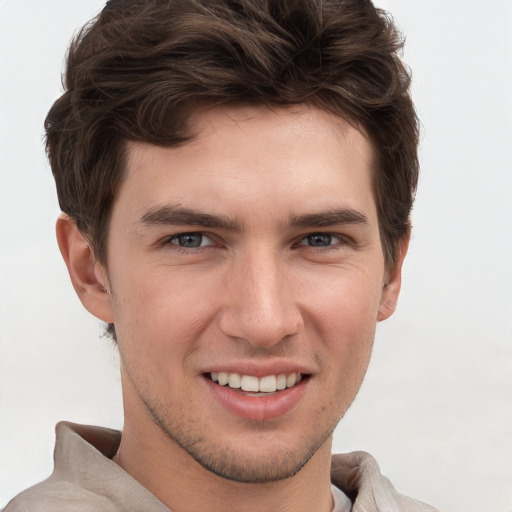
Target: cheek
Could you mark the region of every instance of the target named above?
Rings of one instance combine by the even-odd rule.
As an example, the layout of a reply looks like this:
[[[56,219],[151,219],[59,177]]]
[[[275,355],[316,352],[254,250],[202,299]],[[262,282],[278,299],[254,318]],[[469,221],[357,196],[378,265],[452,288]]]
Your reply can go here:
[[[316,293],[310,294],[310,298],[304,314],[310,329],[314,331],[319,342],[318,349],[329,366],[326,375],[332,375],[336,382],[336,386],[345,388],[344,395],[350,396],[357,390],[366,371],[372,350],[381,293],[381,284],[374,274],[367,274],[355,271],[330,277],[323,287],[318,287]]]
[[[350,332],[355,337],[367,337],[364,335],[374,331],[382,293],[382,281],[379,271],[370,272],[366,266],[362,265],[358,267],[346,268],[335,268],[328,272],[318,272],[314,275],[309,275],[307,282],[302,281],[301,294],[304,299],[306,309],[317,322],[319,328],[331,330],[333,334]]]
[[[182,275],[178,272],[162,270],[154,273],[141,273],[133,272],[128,279],[113,280],[113,305],[118,342],[127,357],[137,357],[156,367],[166,365],[171,361],[183,360],[187,352],[193,351],[200,335],[215,314],[214,305],[208,298],[213,296],[207,281]]]

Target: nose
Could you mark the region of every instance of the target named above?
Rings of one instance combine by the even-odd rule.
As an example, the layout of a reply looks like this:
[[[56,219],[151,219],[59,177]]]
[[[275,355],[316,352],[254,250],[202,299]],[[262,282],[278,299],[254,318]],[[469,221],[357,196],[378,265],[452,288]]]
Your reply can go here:
[[[228,275],[222,309],[220,313],[219,326],[224,335],[242,340],[256,347],[269,348],[277,344],[282,340],[298,334],[304,324],[296,295],[293,289],[293,280],[286,267],[287,263],[281,260],[278,255],[261,250],[255,251],[247,257],[242,259],[231,267]]]

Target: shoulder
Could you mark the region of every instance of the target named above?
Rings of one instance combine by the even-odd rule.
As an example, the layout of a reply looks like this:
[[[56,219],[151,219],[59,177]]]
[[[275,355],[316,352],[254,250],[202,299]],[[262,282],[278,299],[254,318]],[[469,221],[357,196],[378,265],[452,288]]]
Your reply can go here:
[[[119,512],[121,509],[116,506],[110,499],[104,496],[96,494],[86,489],[81,488],[72,482],[47,480],[24,491],[10,501],[2,512],[96,512],[101,509],[104,512]]]
[[[331,469],[331,477],[332,483],[344,491],[353,501],[353,512],[440,512],[431,506],[398,493],[388,479],[382,475],[376,460],[369,454],[365,452],[352,452],[352,453],[333,455]]]
[[[57,436],[54,454],[55,465],[52,475],[44,481],[22,492],[9,503],[3,512],[120,512],[126,510],[136,510],[140,512],[170,511],[153,495],[119,466],[111,460],[119,445],[121,433],[111,429],[62,422],[57,425]]]

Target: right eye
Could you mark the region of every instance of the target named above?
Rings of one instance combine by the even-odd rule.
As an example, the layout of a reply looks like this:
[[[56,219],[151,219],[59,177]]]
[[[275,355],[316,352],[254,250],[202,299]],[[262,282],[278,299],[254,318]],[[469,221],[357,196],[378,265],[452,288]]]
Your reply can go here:
[[[182,233],[174,236],[168,239],[168,243],[172,244],[177,245],[184,248],[190,248],[190,249],[208,246],[213,244],[213,241],[202,233],[198,232],[192,232],[190,233]]]

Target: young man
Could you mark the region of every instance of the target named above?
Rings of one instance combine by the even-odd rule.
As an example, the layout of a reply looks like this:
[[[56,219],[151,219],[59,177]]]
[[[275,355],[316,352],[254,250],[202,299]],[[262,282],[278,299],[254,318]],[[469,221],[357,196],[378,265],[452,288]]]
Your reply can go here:
[[[48,151],[63,213],[56,226],[59,245],[78,296],[91,313],[105,322],[120,352],[125,419],[123,432],[63,423],[58,426],[54,473],[48,480],[20,494],[5,511],[170,510],[174,512],[234,510],[247,511],[427,511],[435,509],[398,494],[366,453],[331,456],[331,434],[356,395],[370,359],[376,322],[388,318],[395,309],[410,230],[409,217],[417,180],[417,121],[408,91],[410,78],[396,53],[402,46],[391,22],[368,1],[321,0],[110,0],[95,22],[85,27],[69,48],[65,94],[53,105],[46,122]]]

